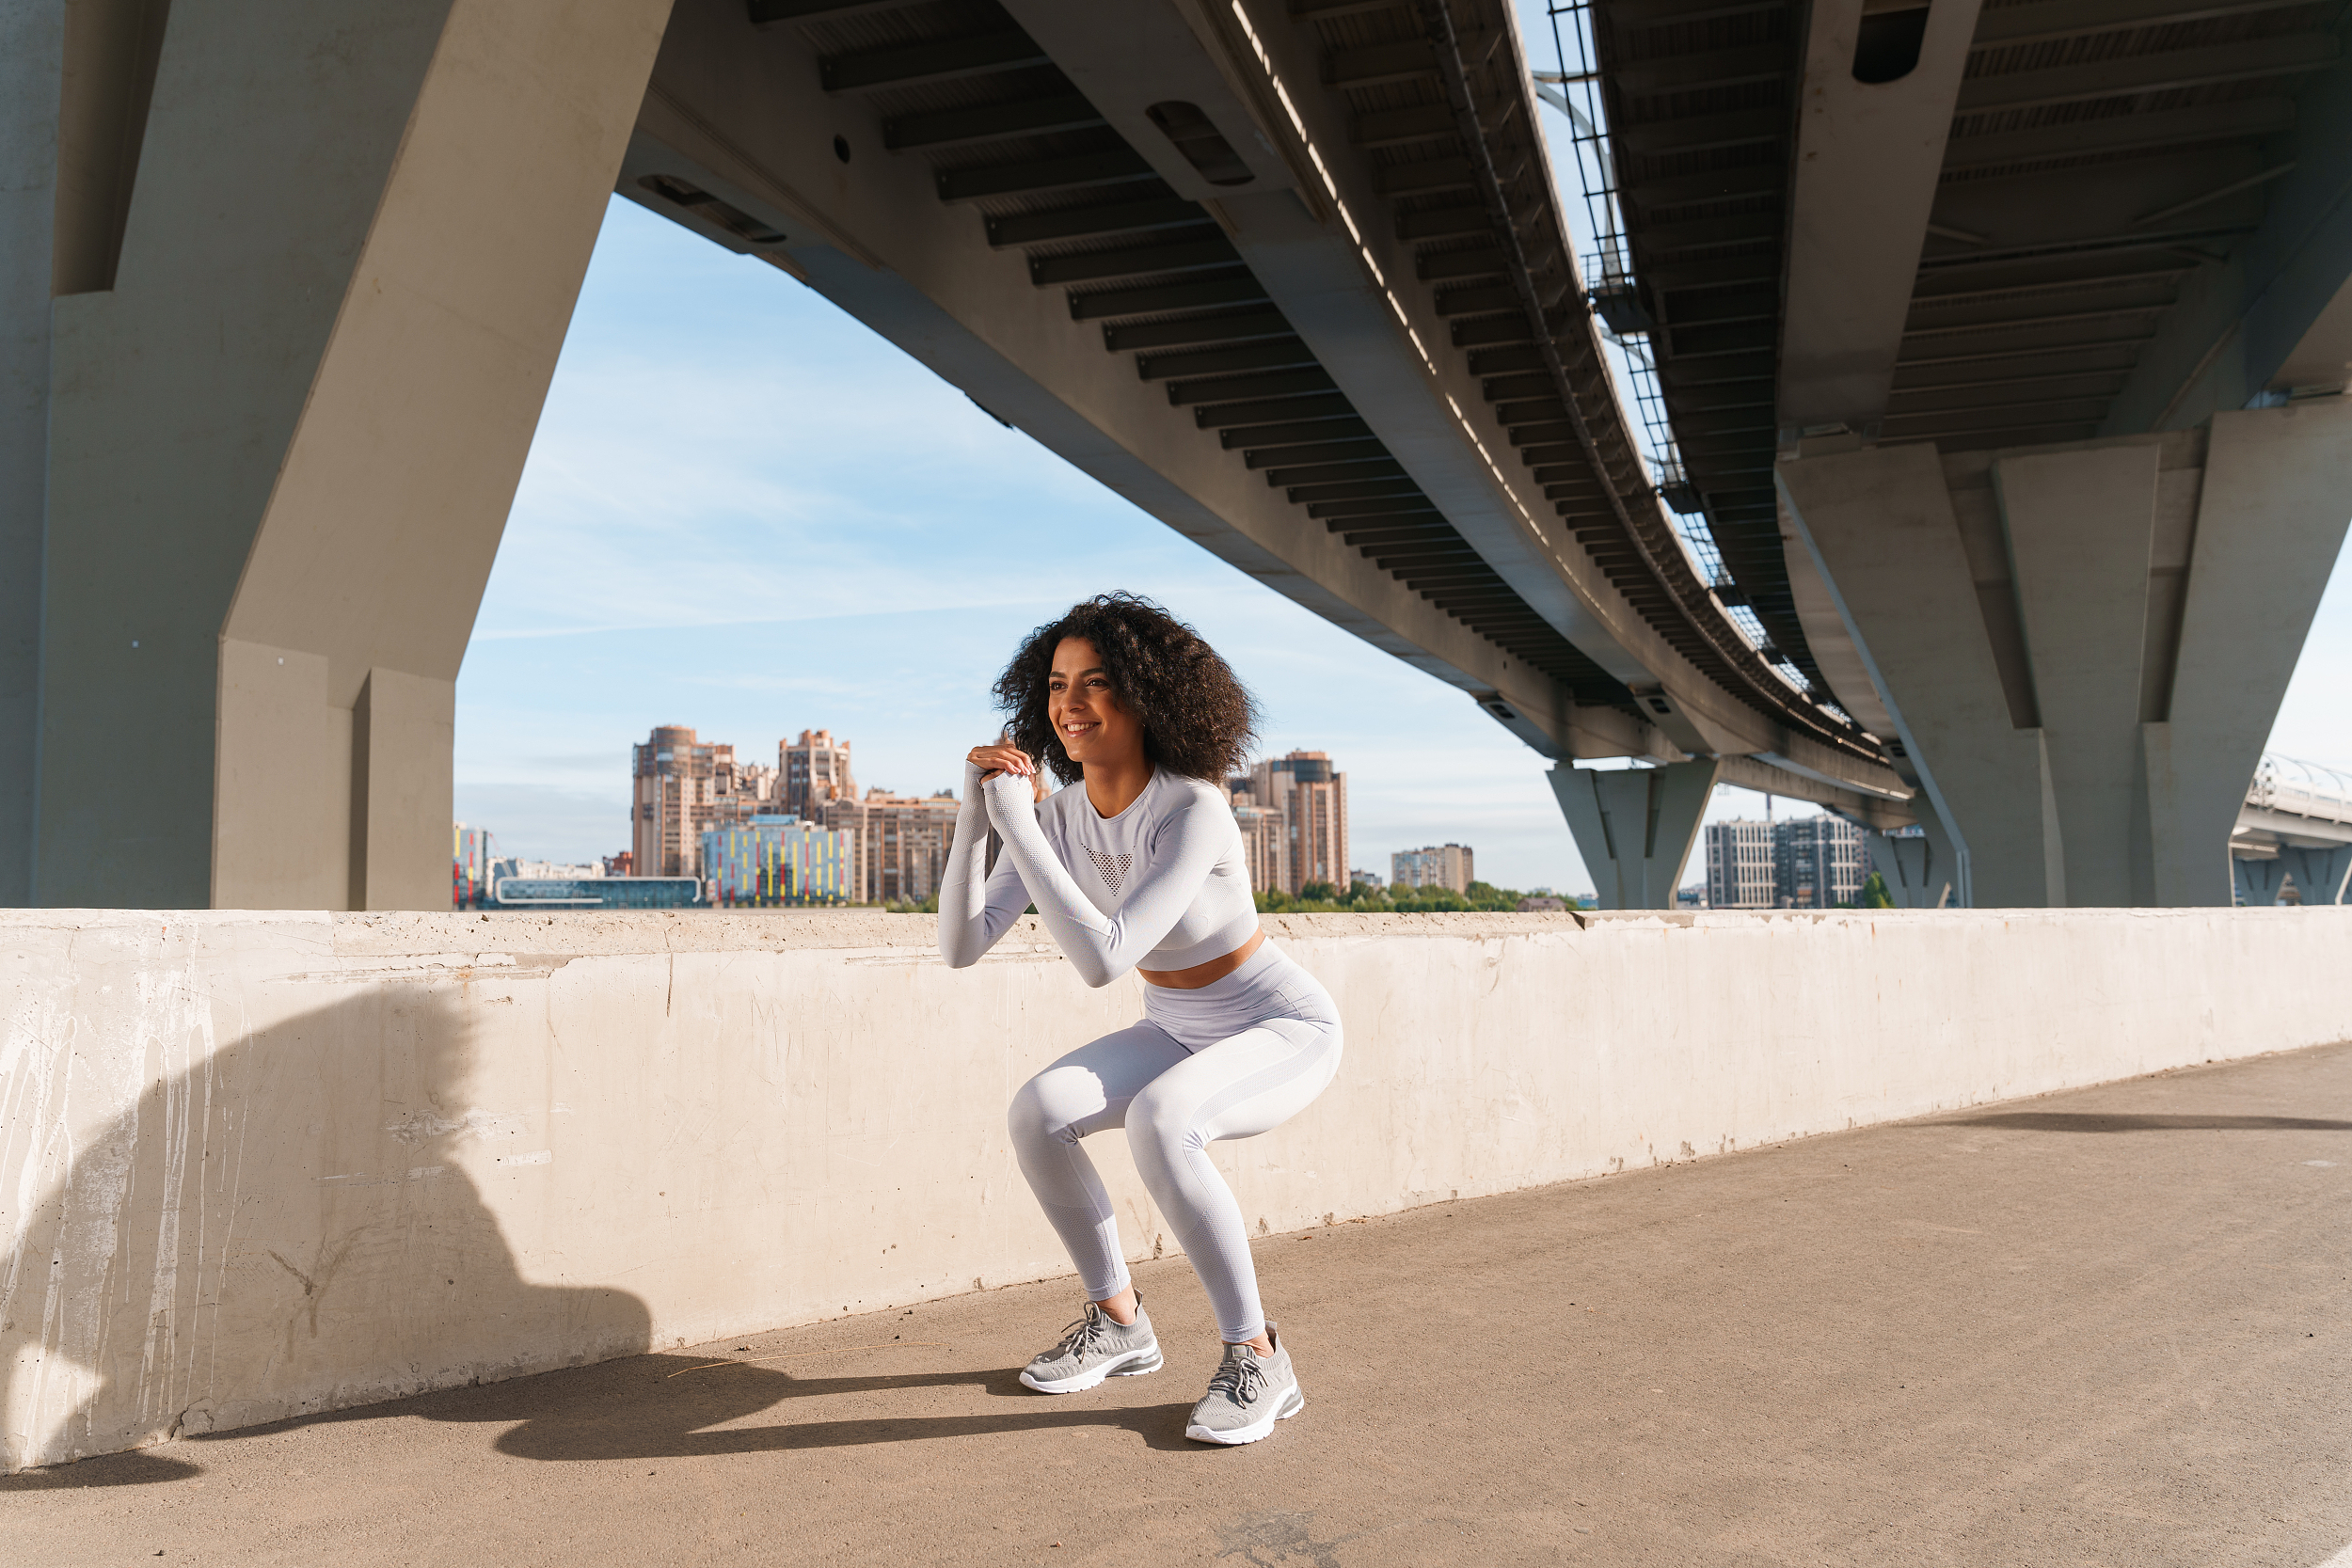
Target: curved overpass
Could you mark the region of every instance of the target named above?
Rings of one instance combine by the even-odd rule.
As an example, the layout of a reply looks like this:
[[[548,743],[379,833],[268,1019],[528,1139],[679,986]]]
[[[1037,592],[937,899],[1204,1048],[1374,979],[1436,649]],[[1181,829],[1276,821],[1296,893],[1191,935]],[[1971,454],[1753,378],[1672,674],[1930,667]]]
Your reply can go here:
[[[1333,6],[1270,19],[1229,6],[902,5],[690,0],[674,17],[619,189],[652,209],[793,272],[1023,428],[1246,570],[1466,690],[1537,749],[1557,758],[1755,756],[1882,801],[1906,795],[1875,741],[1818,691],[1801,688],[1767,662],[1701,580],[1664,515],[1605,366],[1563,222],[1519,43],[1502,4]]]
[[[398,909],[443,897],[453,679],[603,203],[613,190],[814,287],[1043,444],[1251,576],[1462,690],[1540,753],[1609,903],[1661,903],[1714,784],[1749,782],[1923,834],[1927,879],[1964,903],[2227,902],[2227,837],[2344,523],[2352,434],[2340,393],[2352,355],[2352,103],[2337,7],[2250,0],[2176,14],[2172,0],[2032,0],[2011,6],[1596,0],[1590,80],[1625,222],[1597,301],[1577,269],[1512,12],[1495,0],[597,0],[553,14],[403,0],[249,25],[230,11],[175,13],[170,29],[44,33],[0,62],[19,169],[0,277],[9,352],[0,467],[0,898],[46,904]],[[1595,324],[1597,302],[1620,333],[1646,333],[1681,470],[1674,504],[1703,511],[1731,581],[1703,579],[1653,487]],[[1725,607],[1752,606],[1767,648]]]

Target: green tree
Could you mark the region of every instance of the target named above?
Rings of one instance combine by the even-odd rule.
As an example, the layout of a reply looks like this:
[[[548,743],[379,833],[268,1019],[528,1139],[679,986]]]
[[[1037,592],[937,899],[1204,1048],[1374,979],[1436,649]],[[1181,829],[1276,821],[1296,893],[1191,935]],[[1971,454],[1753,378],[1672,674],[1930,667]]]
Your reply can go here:
[[[1865,879],[1860,892],[1860,907],[1867,909],[1892,909],[1897,907],[1880,873],[1874,871]]]
[[[1468,898],[1471,909],[1489,911],[1516,911],[1525,895],[1517,890],[1503,889],[1483,881],[1473,880],[1468,888]]]

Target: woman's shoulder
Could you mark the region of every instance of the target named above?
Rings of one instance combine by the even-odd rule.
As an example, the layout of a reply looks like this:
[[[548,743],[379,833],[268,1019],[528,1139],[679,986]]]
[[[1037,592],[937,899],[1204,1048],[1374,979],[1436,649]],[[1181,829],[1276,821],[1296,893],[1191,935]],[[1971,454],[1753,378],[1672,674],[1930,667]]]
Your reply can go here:
[[[1226,789],[1212,782],[1164,771],[1160,775],[1166,790],[1167,812],[1170,814],[1206,809],[1230,816],[1232,808],[1230,794]]]

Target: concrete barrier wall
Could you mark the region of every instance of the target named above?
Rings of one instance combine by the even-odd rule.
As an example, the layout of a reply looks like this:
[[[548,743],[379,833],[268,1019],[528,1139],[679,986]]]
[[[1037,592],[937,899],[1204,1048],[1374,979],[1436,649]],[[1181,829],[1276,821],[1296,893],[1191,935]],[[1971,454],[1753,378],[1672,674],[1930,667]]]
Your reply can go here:
[[[973,971],[940,964],[928,917],[857,914],[495,916],[0,911],[1,1411],[9,1468],[1069,1272],[1008,1150],[1002,1111],[1016,1085],[1059,1052],[1137,1016],[1137,982],[1088,991],[1031,921]],[[1333,989],[1347,1024],[1347,1058],[1332,1089],[1290,1126],[1216,1153],[1259,1229],[1283,1228],[1629,1168],[2193,1063],[2352,1038],[2352,909],[1798,915],[1294,917],[1269,921],[1277,939]],[[1092,1141],[1138,1258],[1171,1247],[1115,1135]]]

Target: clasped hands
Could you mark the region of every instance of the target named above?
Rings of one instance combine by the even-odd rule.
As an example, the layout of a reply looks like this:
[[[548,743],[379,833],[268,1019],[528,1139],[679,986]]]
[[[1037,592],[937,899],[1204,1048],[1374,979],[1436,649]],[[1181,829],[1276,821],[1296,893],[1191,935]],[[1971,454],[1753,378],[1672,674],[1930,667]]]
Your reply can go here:
[[[977,772],[983,799],[988,802],[992,820],[997,820],[1001,810],[1034,811],[1040,779],[1038,767],[1029,754],[1010,744],[999,743],[974,748],[967,755],[967,763]]]
[[[967,763],[979,769],[982,783],[1001,773],[1033,778],[1037,770],[1035,763],[1028,753],[1012,745],[1001,742],[973,748],[967,754]]]

